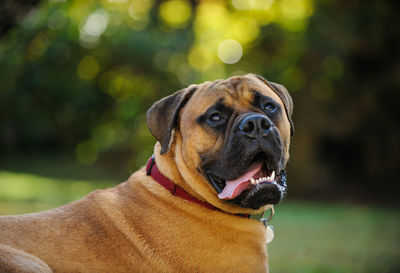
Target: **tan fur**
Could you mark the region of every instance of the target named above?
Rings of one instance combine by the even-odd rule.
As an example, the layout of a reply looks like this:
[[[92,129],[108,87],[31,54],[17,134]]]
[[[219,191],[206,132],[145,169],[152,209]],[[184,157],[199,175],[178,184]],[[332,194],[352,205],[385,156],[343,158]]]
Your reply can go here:
[[[179,130],[176,130],[168,152],[160,155],[161,146],[157,142],[154,152],[157,164],[161,172],[194,196],[215,206],[226,212],[208,209],[174,196],[148,176],[143,168],[136,172],[125,182],[113,188],[96,191],[82,199],[62,207],[34,214],[0,217],[0,254],[0,267],[12,264],[25,255],[34,255],[47,263],[54,272],[110,273],[129,272],[268,272],[266,241],[264,226],[257,221],[236,216],[230,213],[254,213],[266,210],[268,205],[256,211],[244,208],[219,200],[214,190],[196,170],[199,165],[198,151],[214,149],[220,145],[221,140],[205,131],[193,121],[217,99],[216,95],[225,97],[235,108],[245,111],[250,99],[249,89],[255,89],[268,95],[279,101],[279,97],[256,77],[248,76],[199,85],[199,89],[181,111]],[[288,154],[290,135],[289,121],[284,120],[277,125],[284,139],[286,152]],[[29,272],[20,270],[21,266],[16,265],[7,272]],[[231,91],[234,86],[242,90],[237,94]],[[52,272],[44,269],[36,272]]]
[[[4,245],[0,245],[0,272],[3,273],[50,273],[52,272],[48,265],[38,258],[25,252]]]

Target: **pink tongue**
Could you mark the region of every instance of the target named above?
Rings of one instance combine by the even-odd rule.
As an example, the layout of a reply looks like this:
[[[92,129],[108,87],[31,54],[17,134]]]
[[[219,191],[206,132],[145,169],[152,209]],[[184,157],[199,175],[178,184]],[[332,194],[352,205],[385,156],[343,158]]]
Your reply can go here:
[[[250,183],[250,179],[257,173],[259,172],[262,167],[262,163],[255,163],[250,166],[250,167],[248,171],[242,176],[234,180],[228,180],[226,181],[226,185],[223,190],[220,194],[218,194],[219,199],[232,199],[239,195],[240,195],[241,192],[245,190]]]

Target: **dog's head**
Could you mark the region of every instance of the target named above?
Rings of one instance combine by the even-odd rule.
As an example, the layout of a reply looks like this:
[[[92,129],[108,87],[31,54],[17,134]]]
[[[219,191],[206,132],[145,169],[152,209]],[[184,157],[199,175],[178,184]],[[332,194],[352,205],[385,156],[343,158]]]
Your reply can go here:
[[[293,134],[294,130],[291,118],[293,106],[290,95],[282,85],[270,82],[257,75],[250,74],[246,75],[190,86],[156,102],[147,112],[147,120],[150,131],[160,143],[160,154],[173,153],[178,168],[187,185],[202,198],[218,207],[235,206],[248,209],[256,210],[266,205],[278,203],[286,192],[286,181],[285,166],[289,157],[290,138]]]

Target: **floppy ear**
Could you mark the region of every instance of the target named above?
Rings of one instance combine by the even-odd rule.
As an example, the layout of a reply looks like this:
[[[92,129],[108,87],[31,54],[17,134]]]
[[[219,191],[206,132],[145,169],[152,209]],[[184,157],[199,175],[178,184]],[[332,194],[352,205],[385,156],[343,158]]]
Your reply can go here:
[[[292,137],[294,134],[294,126],[291,116],[292,118],[293,110],[293,103],[292,98],[289,93],[288,91],[283,85],[276,83],[268,81],[262,77],[258,75],[254,75],[262,81],[267,85],[279,96],[282,101],[284,105],[286,114],[288,119],[290,123],[291,135]]]
[[[166,153],[170,145],[172,130],[178,126],[178,122],[180,110],[181,110],[193,94],[198,87],[193,87],[180,90],[171,95],[164,98],[154,103],[151,107],[146,113],[147,125],[151,133],[161,144],[161,149],[160,154]]]

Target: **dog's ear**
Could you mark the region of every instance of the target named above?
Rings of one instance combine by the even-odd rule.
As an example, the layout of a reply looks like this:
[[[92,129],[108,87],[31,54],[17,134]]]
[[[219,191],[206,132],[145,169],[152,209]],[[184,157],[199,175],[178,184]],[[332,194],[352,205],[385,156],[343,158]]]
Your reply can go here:
[[[293,136],[295,131],[294,130],[294,126],[291,116],[292,118],[293,110],[293,101],[288,91],[283,85],[276,83],[268,81],[261,76],[259,75],[255,75],[256,77],[262,81],[267,85],[279,96],[282,101],[284,105],[286,114],[289,121],[290,122],[291,136]]]
[[[197,88],[192,86],[185,89],[180,90],[169,96],[165,97],[158,101],[154,103],[151,107],[146,113],[147,125],[152,135],[159,141],[161,145],[161,149],[160,154],[167,152],[171,141],[172,130],[178,126],[178,122],[180,110],[181,110],[193,94]]]

